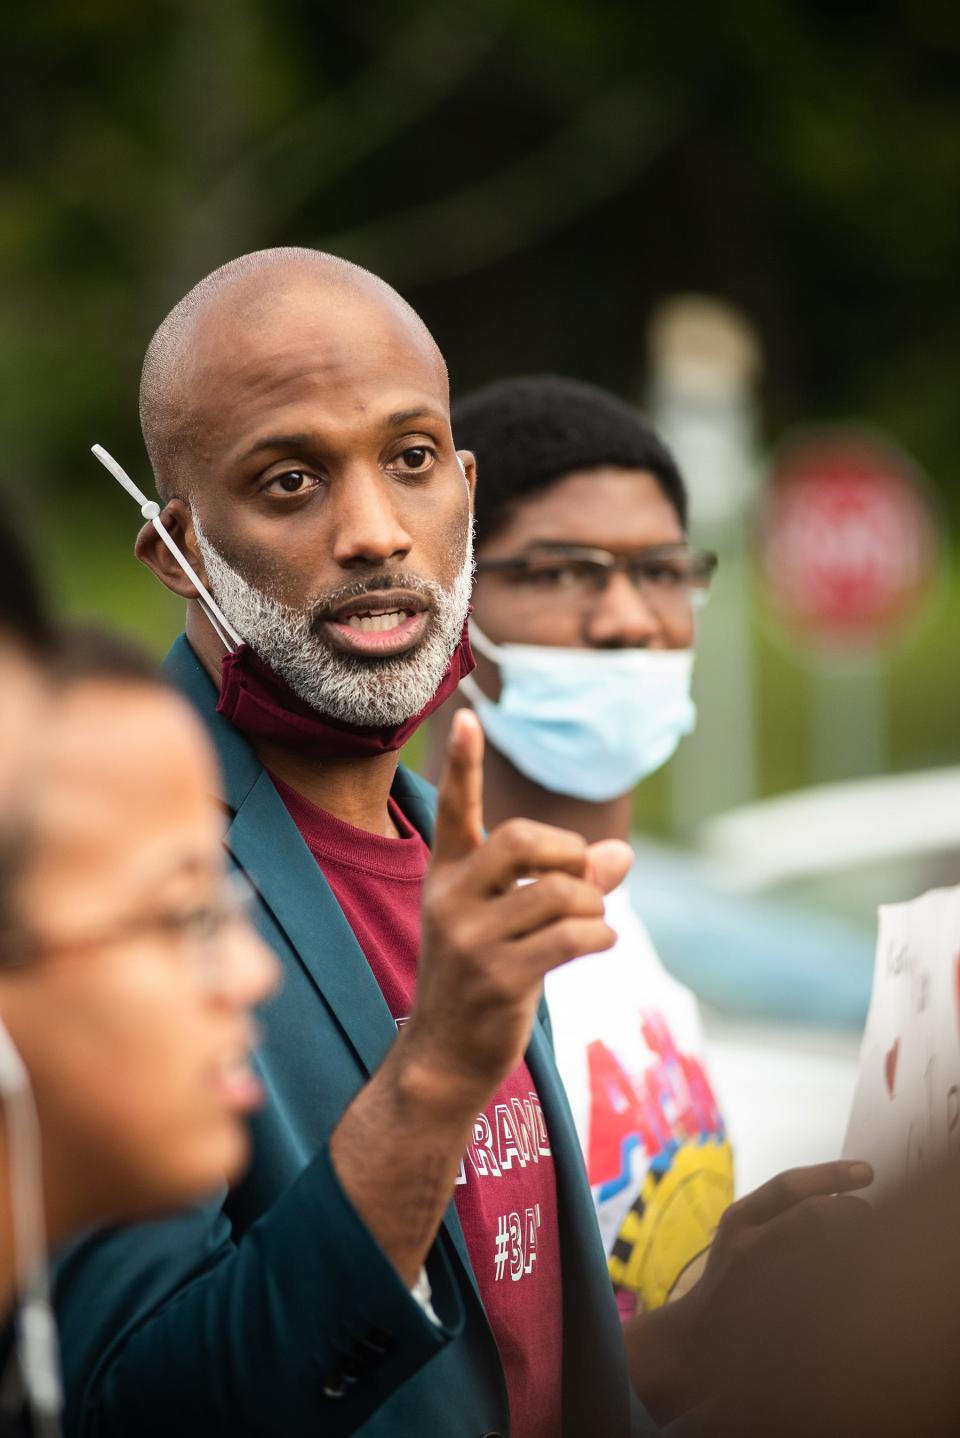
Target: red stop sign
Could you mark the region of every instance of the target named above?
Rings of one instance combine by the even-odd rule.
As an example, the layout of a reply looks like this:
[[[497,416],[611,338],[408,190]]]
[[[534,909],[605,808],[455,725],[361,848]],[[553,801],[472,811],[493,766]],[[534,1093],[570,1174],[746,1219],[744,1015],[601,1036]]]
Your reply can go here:
[[[818,638],[844,644],[868,644],[890,639],[913,617],[930,586],[936,564],[937,536],[929,504],[910,464],[903,456],[875,436],[854,431],[826,431],[793,444],[775,463],[761,521],[761,554],[764,573],[775,606],[788,622]]]

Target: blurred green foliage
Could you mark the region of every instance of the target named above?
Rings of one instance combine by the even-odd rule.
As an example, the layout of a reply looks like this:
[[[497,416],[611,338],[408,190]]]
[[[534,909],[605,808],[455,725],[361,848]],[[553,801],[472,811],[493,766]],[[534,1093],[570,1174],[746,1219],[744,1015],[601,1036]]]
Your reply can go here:
[[[593,379],[631,397],[643,394],[646,320],[658,298],[683,289],[713,293],[739,306],[757,326],[767,354],[761,396],[767,440],[795,421],[862,418],[889,431],[913,454],[956,516],[960,467],[960,292],[953,271],[960,244],[960,32],[953,0],[689,0],[685,6],[642,6],[631,0],[475,0],[337,5],[296,0],[166,0],[135,7],[113,0],[52,0],[5,16],[4,165],[0,186],[0,258],[7,294],[0,312],[0,424],[3,476],[17,493],[57,599],[67,611],[111,619],[162,646],[178,624],[178,609],[129,558],[137,516],[87,455],[99,439],[142,478],[147,473],[135,415],[139,360],[152,330],[178,296],[208,269],[245,249],[284,243],[317,244],[369,265],[402,288],[436,333],[460,390],[504,373],[550,369]],[[888,677],[893,764],[902,767],[956,758],[955,592],[917,643],[896,657]],[[805,668],[758,629],[763,786],[770,791],[807,778],[802,719],[808,684]],[[662,808],[653,784],[647,798],[653,818]]]

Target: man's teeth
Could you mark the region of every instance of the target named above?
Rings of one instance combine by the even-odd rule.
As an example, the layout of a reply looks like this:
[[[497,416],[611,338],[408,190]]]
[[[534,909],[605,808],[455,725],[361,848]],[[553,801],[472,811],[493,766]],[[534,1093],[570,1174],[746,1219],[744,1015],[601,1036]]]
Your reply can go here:
[[[384,632],[398,627],[408,616],[405,611],[392,612],[373,615],[352,615],[346,618],[345,622],[348,627],[363,632]]]

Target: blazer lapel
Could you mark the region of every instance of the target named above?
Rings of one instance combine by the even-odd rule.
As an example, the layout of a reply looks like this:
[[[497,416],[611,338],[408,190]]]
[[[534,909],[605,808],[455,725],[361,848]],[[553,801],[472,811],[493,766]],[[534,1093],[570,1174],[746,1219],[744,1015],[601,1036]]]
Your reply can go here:
[[[247,875],[334,1014],[368,1074],[374,1071],[384,1059],[396,1037],[396,1026],[364,954],[321,870],[303,840],[266,771],[262,770],[230,826],[226,840],[227,848]]]
[[[342,1028],[364,1069],[371,1074],[382,1062],[396,1038],[397,1028],[365,957],[330,887],[251,746],[233,725],[216,713],[216,689],[183,635],[175,643],[164,665],[167,675],[198,709],[220,756],[226,806],[233,817],[226,836],[227,849],[246,874]],[[404,814],[430,844],[435,819],[428,786],[401,768],[392,791]],[[443,1225],[479,1297],[479,1290],[456,1209],[451,1200]]]
[[[396,1027],[365,957],[328,884],[251,745],[233,725],[216,713],[216,689],[183,635],[175,643],[165,663],[166,673],[197,708],[209,731],[220,759],[226,807],[231,815],[226,840],[227,849],[247,876],[340,1024],[367,1073],[377,1069],[396,1037]]]

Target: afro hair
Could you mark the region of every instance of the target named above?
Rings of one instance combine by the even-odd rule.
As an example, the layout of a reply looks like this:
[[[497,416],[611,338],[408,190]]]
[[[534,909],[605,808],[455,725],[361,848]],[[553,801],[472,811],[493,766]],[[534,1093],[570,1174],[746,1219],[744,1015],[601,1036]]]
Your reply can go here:
[[[575,471],[611,466],[650,472],[675,509],[684,529],[687,524],[687,495],[682,476],[669,450],[641,415],[627,402],[591,384],[549,374],[499,380],[459,400],[452,408],[452,425],[456,445],[472,450],[477,457],[479,481],[476,494],[477,541],[480,545],[500,530],[518,503]]]

